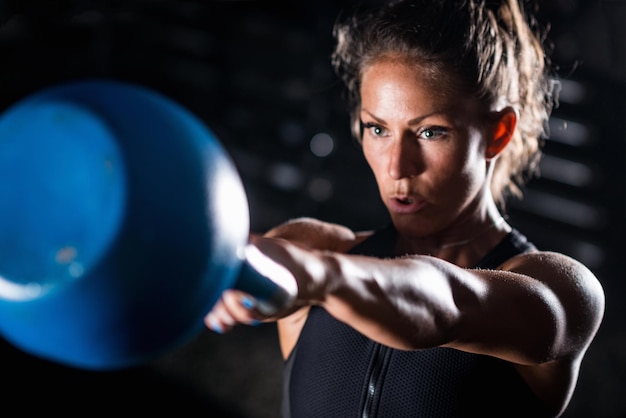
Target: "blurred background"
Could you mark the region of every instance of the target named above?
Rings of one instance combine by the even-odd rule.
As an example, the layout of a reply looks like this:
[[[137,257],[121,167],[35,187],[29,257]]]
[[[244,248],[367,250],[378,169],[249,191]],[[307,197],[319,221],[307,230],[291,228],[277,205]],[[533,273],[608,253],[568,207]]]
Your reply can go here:
[[[378,228],[387,221],[375,184],[357,146],[349,136],[348,119],[338,83],[330,67],[333,21],[339,12],[357,2],[320,0],[284,1],[122,0],[76,0],[56,1],[0,0],[0,111],[32,92],[57,83],[89,77],[103,77],[139,83],[168,95],[201,117],[220,139],[240,171],[249,200],[252,230],[259,232],[295,216],[312,216],[360,229]],[[539,21],[550,22],[554,63],[563,82],[560,107],[554,112],[541,169],[543,176],[530,182],[523,200],[512,200],[509,209],[509,219],[542,249],[559,251],[579,259],[597,274],[607,293],[605,321],[583,364],[580,380],[565,418],[626,417],[626,359],[624,250],[626,210],[626,135],[625,2],[621,0],[541,0]],[[192,341],[142,367],[113,372],[97,373],[71,369],[28,356],[0,340],[0,373],[3,383],[2,403],[11,416],[54,411],[72,416],[99,412],[160,412],[167,415],[256,418],[279,417],[281,362],[274,324],[255,327],[241,327],[221,337],[206,331]]]

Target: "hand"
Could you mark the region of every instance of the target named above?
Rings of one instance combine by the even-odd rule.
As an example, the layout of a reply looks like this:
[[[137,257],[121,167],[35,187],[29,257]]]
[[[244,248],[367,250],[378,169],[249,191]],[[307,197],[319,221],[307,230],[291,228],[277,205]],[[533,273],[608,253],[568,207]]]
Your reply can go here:
[[[218,301],[204,319],[205,325],[210,329],[218,333],[222,333],[230,331],[235,325],[239,324],[256,325],[266,318],[256,309],[257,303],[254,297],[246,293],[236,290],[225,290]]]
[[[262,321],[279,318],[292,311],[294,300],[298,290],[292,273],[276,261],[260,251],[256,245],[252,244],[246,247],[245,256],[247,261],[243,266],[235,288],[224,291],[221,297],[204,319],[205,325],[210,329],[218,333],[229,332],[236,324],[254,325]],[[251,236],[251,242],[265,244],[276,257],[280,258],[281,254],[276,251],[276,247],[280,248],[281,244],[286,244],[282,240],[272,239],[264,239],[260,237]],[[277,292],[280,288],[285,291]],[[253,292],[257,297],[253,296]]]
[[[277,264],[280,268],[263,269],[259,264],[265,274],[273,280],[284,283],[287,278],[296,279],[297,283],[290,283],[294,286],[293,291],[296,296],[288,305],[281,306],[278,311],[269,309],[265,301],[257,299],[249,293],[234,289],[225,290],[221,297],[204,319],[206,326],[216,332],[223,333],[228,331],[238,324],[253,325],[282,318],[309,304],[318,302],[323,289],[320,273],[325,272],[319,253],[313,250],[308,250],[300,246],[282,239],[254,237],[252,241],[257,250]]]

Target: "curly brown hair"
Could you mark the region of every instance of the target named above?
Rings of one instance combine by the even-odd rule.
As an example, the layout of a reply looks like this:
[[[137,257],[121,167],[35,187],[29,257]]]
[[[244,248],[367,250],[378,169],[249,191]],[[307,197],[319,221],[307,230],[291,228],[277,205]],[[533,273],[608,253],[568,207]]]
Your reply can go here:
[[[537,174],[543,139],[548,135],[548,120],[553,108],[557,103],[558,82],[552,71],[544,44],[545,38],[529,7],[525,8],[515,0],[416,0],[410,1],[400,0],[385,3],[381,8],[357,10],[354,14],[338,18],[333,31],[336,43],[332,58],[333,68],[345,84],[350,110],[353,136],[360,141],[360,78],[365,68],[385,56],[402,56],[426,70],[438,84],[456,93],[473,95],[487,112],[510,106],[518,111],[518,122],[513,138],[496,161],[491,184],[491,190],[495,200],[503,208],[508,195],[522,197],[522,189],[530,177]]]

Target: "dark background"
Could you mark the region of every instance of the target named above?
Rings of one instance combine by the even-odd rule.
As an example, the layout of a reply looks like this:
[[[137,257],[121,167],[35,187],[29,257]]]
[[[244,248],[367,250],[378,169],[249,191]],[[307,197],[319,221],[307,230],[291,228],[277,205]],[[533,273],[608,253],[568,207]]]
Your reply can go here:
[[[338,11],[356,2],[316,0],[287,2],[267,1],[136,0],[120,1],[0,1],[0,111],[30,93],[59,82],[89,77],[105,77],[138,83],[164,93],[193,111],[215,132],[236,163],[248,194],[252,229],[259,232],[294,216],[314,216],[358,229],[376,227],[387,221],[372,178],[354,142],[349,137],[347,114],[329,60],[332,45],[331,28]],[[550,39],[554,45],[553,60],[564,83],[560,106],[554,113],[542,168],[543,178],[530,182],[523,200],[510,202],[509,219],[541,248],[563,252],[585,262],[603,282],[607,297],[606,319],[583,364],[578,386],[565,417],[626,417],[626,334],[624,330],[624,237],[626,184],[625,119],[625,5],[623,0],[541,0],[540,20],[551,23]],[[281,363],[274,326],[242,327],[222,337],[205,331],[187,344],[146,365],[128,370],[100,373],[75,370],[30,357],[5,343],[0,343],[0,376],[4,388],[1,399],[8,416],[55,411],[69,416],[111,412],[160,412],[166,415],[263,418],[277,417],[280,399]]]

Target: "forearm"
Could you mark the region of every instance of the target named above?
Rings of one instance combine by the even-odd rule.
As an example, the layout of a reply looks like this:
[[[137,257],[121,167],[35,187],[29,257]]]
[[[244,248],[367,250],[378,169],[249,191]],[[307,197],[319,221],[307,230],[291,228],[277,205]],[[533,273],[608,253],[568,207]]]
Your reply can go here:
[[[453,338],[453,333],[458,324],[460,316],[459,306],[460,290],[459,281],[455,272],[439,261],[430,257],[416,257],[388,260],[332,253],[319,254],[324,273],[324,295],[320,303],[329,313],[370,338],[386,345],[401,349],[416,349],[441,345]]]

